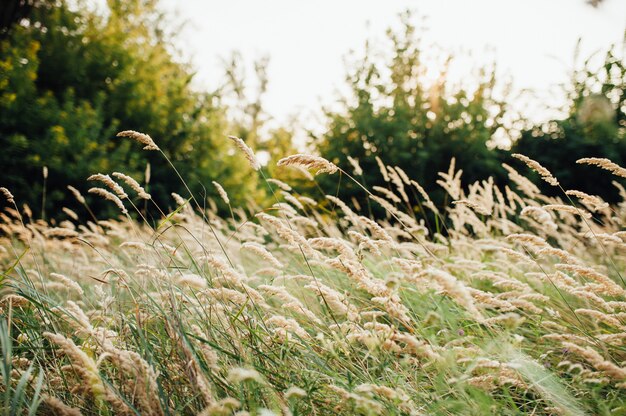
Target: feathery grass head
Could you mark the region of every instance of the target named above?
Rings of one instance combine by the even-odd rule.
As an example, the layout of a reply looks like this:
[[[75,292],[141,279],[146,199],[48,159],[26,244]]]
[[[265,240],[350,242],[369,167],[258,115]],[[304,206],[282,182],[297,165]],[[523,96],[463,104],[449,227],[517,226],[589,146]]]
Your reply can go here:
[[[240,138],[231,135],[227,138],[231,139],[240,150],[248,161],[251,167],[256,171],[260,170],[261,166],[257,160],[255,155],[251,148]]]
[[[116,137],[127,137],[132,139],[143,145],[144,145],[143,150],[151,150],[160,151],[160,149],[149,135],[135,131],[131,130],[127,130],[118,133]]]
[[[338,171],[338,166],[319,156],[304,154],[296,154],[281,159],[278,161],[277,166],[298,166],[307,169],[315,169],[317,170],[316,174],[325,173],[333,174]]]
[[[219,195],[226,204],[229,205],[230,203],[230,199],[229,201],[228,195],[224,189],[218,182],[214,181],[212,181],[212,183],[216,189]]]
[[[98,173],[92,175],[87,178],[88,181],[99,181],[106,185],[110,189],[115,192],[120,199],[124,199],[128,197],[123,188],[118,184],[114,181],[112,179],[109,175],[106,175]]]
[[[615,175],[626,179],[626,169],[606,158],[582,158],[576,161],[577,164],[585,164],[589,165],[596,166],[609,171]]]
[[[147,200],[151,199],[151,195],[146,192],[145,190],[136,180],[129,176],[119,172],[114,172],[112,175],[118,179],[122,180],[125,183],[132,189],[134,190],[141,199],[145,199]]]
[[[379,169],[385,181],[389,183],[390,179],[388,175],[387,169],[385,165],[379,156],[375,156],[375,159],[379,167]]]
[[[264,381],[260,374],[256,370],[249,368],[245,368],[238,367],[230,369],[227,376],[227,380],[232,383],[236,384],[248,381],[253,381],[259,383],[263,383]]]
[[[79,203],[84,204],[86,203],[85,199],[82,195],[77,189],[72,186],[68,185],[67,188],[74,196]]]
[[[122,212],[122,213],[127,214],[128,212],[120,198],[114,194],[106,190],[106,189],[94,187],[89,189],[88,192],[99,196],[107,200],[114,202]]]
[[[511,156],[523,162],[530,168],[539,174],[543,180],[553,186],[558,186],[559,184],[558,180],[551,174],[549,170],[544,167],[536,161],[531,159],[524,155],[520,154],[511,154]]]
[[[357,159],[350,157],[352,156],[347,156],[347,158],[348,162],[352,165],[354,174],[355,176],[359,176],[363,175],[363,171]]]
[[[10,204],[14,204],[15,202],[14,197],[12,194],[8,189],[4,187],[0,187],[0,194],[1,192]]]

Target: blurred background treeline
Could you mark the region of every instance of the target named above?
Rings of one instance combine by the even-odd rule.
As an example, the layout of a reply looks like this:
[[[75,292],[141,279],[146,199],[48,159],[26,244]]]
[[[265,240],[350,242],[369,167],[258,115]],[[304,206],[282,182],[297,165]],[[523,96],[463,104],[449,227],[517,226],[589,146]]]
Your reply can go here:
[[[398,166],[427,190],[436,203],[443,203],[436,187],[437,172],[446,170],[453,156],[467,183],[493,176],[496,182],[505,183],[503,161],[532,176],[531,172],[509,157],[510,152],[522,153],[540,162],[557,176],[565,188],[578,189],[615,202],[618,191],[598,170],[574,164],[580,157],[605,157],[626,166],[625,70],[621,45],[607,45],[602,66],[587,64],[572,71],[569,84],[563,86],[568,96],[561,118],[535,124],[511,109],[512,97],[496,77],[495,65],[472,71],[470,87],[449,82],[445,69],[436,80],[427,77],[419,31],[411,23],[410,14],[400,16],[403,29],[388,32],[391,48],[383,57],[365,52],[345,70],[349,92],[336,109],[324,109],[324,131],[308,133],[308,143],[295,143],[295,124],[268,128],[262,97],[267,84],[267,60],[259,60],[254,67],[258,91],[252,98],[242,92],[246,82],[237,54],[225,63],[223,83],[214,91],[200,91],[192,85],[195,69],[176,51],[176,29],[154,0],[108,0],[104,9],[77,2],[34,0],[5,0],[0,7],[0,164],[2,171],[0,185],[11,189],[19,204],[28,204],[35,218],[63,218],[62,206],[80,209],[65,187],[70,184],[86,193],[86,178],[93,173],[125,172],[145,184],[159,206],[172,205],[170,192],[186,195],[185,189],[160,153],[143,151],[134,143],[114,137],[118,131],[132,129],[150,134],[179,171],[197,197],[216,197],[211,181],[222,183],[234,205],[261,204],[271,197],[262,175],[286,180],[304,194],[337,193],[343,200],[363,200],[363,192],[341,176],[319,177],[317,185],[306,181],[300,173],[274,167],[278,159],[303,149],[321,154],[352,175],[355,169],[348,156],[360,163],[355,176],[367,186],[389,186],[380,175],[375,155],[385,164]],[[265,165],[260,173],[252,171],[227,138],[228,133],[239,136],[255,150]],[[108,214],[111,207],[98,199],[88,201],[98,216]]]

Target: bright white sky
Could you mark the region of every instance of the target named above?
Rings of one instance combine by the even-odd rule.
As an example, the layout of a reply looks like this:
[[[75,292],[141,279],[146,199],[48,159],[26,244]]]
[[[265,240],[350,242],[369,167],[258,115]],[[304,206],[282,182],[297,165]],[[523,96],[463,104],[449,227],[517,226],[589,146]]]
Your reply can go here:
[[[223,78],[223,68],[220,60],[236,50],[241,52],[250,71],[255,59],[269,54],[269,88],[265,100],[266,111],[280,122],[285,122],[290,114],[301,113],[307,126],[320,121],[310,116],[323,104],[328,105],[337,99],[337,90],[344,88],[345,65],[344,58],[350,50],[362,51],[366,39],[385,40],[385,29],[400,26],[399,13],[411,8],[417,26],[425,16],[425,40],[453,53],[464,51],[472,53],[465,72],[469,73],[471,67],[496,60],[501,75],[512,78],[516,89],[531,88],[548,104],[560,99],[553,87],[560,82],[564,82],[574,65],[574,50],[578,38],[582,38],[581,57],[585,58],[595,51],[603,51],[612,44],[622,45],[626,28],[626,0],[606,0],[596,9],[581,0],[314,0],[164,0],[163,5],[170,10],[177,10],[181,18],[189,21],[180,37],[183,52],[192,58],[200,87],[215,88]]]

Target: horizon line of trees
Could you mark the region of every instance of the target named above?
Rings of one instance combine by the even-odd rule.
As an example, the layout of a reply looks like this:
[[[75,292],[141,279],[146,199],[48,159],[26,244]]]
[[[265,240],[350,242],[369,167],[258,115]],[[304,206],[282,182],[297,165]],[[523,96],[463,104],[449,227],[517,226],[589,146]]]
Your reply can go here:
[[[252,171],[227,139],[228,134],[236,134],[257,151],[265,152],[269,163],[263,169],[268,175],[293,182],[299,191],[310,194],[321,192],[291,171],[276,169],[274,161],[296,151],[292,139],[295,131],[288,126],[267,130],[262,98],[267,85],[267,60],[257,61],[258,93],[251,99],[244,92],[246,83],[236,54],[226,67],[223,87],[206,93],[192,88],[193,68],[176,56],[174,37],[156,0],[108,0],[106,16],[83,4],[69,6],[65,0],[31,2],[26,16],[22,15],[0,37],[0,127],[2,179],[0,185],[9,188],[20,204],[29,204],[35,218],[66,219],[62,208],[82,209],[65,188],[68,184],[86,192],[90,173],[125,172],[144,184],[146,167],[149,162],[152,176],[147,188],[159,206],[172,206],[171,191],[185,196],[185,189],[162,156],[115,137],[117,131],[133,129],[152,135],[197,197],[219,199],[211,181],[222,183],[234,205],[253,205],[268,200],[269,194],[257,172]],[[494,66],[479,69],[473,89],[449,83],[445,69],[434,82],[425,78],[424,50],[409,13],[402,16],[402,30],[387,32],[391,45],[387,60],[375,59],[368,52],[349,68],[346,78],[351,91],[340,110],[325,110],[326,130],[321,134],[310,134],[310,146],[346,171],[353,171],[348,156],[358,160],[364,172],[360,178],[367,187],[386,186],[374,157],[379,156],[385,164],[399,166],[426,189],[436,203],[444,203],[444,196],[435,184],[438,172],[446,170],[453,156],[467,183],[493,176],[498,184],[506,181],[503,161],[528,173],[545,192],[552,192],[506,151],[492,146],[492,137],[512,127],[508,96],[498,91]],[[610,49],[600,70],[591,70],[589,63],[572,73],[565,118],[534,125],[522,119],[518,139],[511,144],[511,151],[527,155],[549,168],[567,189],[578,189],[615,202],[619,196],[609,177],[597,170],[574,164],[581,157],[605,157],[626,166],[625,65],[616,49]],[[322,176],[317,179],[321,188],[346,200],[361,197],[360,190],[348,181]],[[88,200],[97,216],[114,213],[111,206],[95,197]],[[157,218],[159,213],[154,209],[146,211]],[[42,173],[45,166],[49,174],[45,181]]]

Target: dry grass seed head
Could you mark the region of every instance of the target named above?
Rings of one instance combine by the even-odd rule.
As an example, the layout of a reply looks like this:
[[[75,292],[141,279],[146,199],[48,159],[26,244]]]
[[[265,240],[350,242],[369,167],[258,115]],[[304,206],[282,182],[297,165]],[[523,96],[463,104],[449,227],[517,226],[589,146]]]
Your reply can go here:
[[[11,204],[15,204],[14,196],[12,194],[8,189],[4,187],[0,187],[0,193],[2,193],[7,200],[7,202]]]
[[[255,156],[254,152],[252,150],[242,139],[235,136],[228,136],[229,140],[230,138],[240,150],[248,161],[250,165],[254,170],[258,171],[261,167]]]
[[[133,139],[139,143],[144,145],[143,150],[151,150],[160,151],[160,149],[149,135],[135,131],[131,130],[127,130],[118,133],[116,137],[127,137]]]
[[[626,169],[613,162],[608,159],[604,158],[582,158],[576,161],[577,164],[584,164],[596,166],[609,171],[615,175],[626,179]]]
[[[230,201],[227,193],[224,189],[218,182],[214,181],[212,181],[212,183],[216,189],[221,199],[228,205],[230,205]]]
[[[299,166],[306,169],[315,169],[317,170],[316,174],[325,173],[333,174],[338,171],[338,166],[319,156],[304,154],[296,154],[281,159],[278,161],[277,166]]]
[[[114,202],[122,212],[122,213],[127,214],[128,212],[120,198],[114,194],[102,188],[94,188],[89,188],[88,192],[99,196],[107,200]]]
[[[553,186],[558,186],[559,184],[556,178],[555,179],[549,170],[544,167],[536,161],[531,159],[524,155],[518,154],[511,154],[511,156],[525,163],[528,167],[532,169],[540,175],[544,181],[548,183]]]
[[[151,195],[146,192],[145,190],[136,180],[129,176],[119,172],[115,172],[111,175],[123,181],[132,189],[136,192],[141,199],[145,199],[147,200],[151,199]]]

